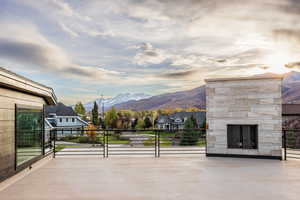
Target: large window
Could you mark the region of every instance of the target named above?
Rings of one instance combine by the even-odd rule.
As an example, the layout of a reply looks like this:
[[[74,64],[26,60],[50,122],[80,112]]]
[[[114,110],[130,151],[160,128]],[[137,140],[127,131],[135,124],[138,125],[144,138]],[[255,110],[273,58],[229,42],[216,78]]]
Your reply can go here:
[[[44,121],[43,116],[43,108],[37,108],[17,105],[16,108],[16,163],[16,167],[38,156],[42,155],[42,150],[43,124]]]
[[[258,126],[256,125],[227,125],[227,140],[228,148],[233,148],[252,149],[257,149],[258,145],[257,146],[258,140],[257,132]]]

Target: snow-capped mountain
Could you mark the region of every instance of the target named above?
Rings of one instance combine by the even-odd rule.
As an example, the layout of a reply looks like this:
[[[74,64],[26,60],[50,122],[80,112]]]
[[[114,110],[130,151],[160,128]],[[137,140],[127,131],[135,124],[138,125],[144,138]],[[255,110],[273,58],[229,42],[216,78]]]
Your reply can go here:
[[[132,93],[134,94],[128,93],[123,93],[111,98],[105,98],[103,101],[104,105],[104,109],[106,110],[117,104],[118,104],[133,100],[138,100],[150,98],[152,96],[142,93]],[[87,112],[91,111],[93,107],[94,103],[94,101],[84,104],[84,106]],[[102,106],[102,99],[100,98],[95,100],[97,103],[99,107],[99,112],[101,112]]]

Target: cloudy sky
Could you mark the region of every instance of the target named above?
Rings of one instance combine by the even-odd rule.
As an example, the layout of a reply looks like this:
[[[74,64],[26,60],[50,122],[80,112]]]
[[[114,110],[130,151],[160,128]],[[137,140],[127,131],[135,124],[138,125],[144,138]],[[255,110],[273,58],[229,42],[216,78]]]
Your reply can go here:
[[[189,89],[202,85],[205,78],[227,76],[243,76],[269,72],[276,73],[283,73],[293,70],[298,70],[300,58],[300,0],[162,0],[0,0],[0,65],[10,70],[54,88],[59,99],[67,104],[71,104],[80,100],[85,102],[99,97],[102,92],[107,97],[126,92],[142,92],[153,95],[163,93]],[[288,68],[283,66],[289,62]]]

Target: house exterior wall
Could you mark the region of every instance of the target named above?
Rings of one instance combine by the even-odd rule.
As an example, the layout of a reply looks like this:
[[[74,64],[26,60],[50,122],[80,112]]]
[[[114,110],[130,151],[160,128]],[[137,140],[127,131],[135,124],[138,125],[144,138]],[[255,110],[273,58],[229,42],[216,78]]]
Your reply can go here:
[[[207,132],[207,155],[213,155],[224,154],[235,155],[264,156],[268,157],[281,158],[282,134],[282,116],[281,83],[281,78],[276,77],[272,78],[240,79],[207,80],[206,88],[207,116],[208,129]],[[241,125],[254,124],[258,124],[258,149],[227,149],[227,124],[237,124]]]
[[[0,181],[2,180],[14,172],[15,168],[15,104],[30,106],[41,107],[41,109],[46,102],[43,98],[32,95],[26,94],[12,90],[3,88],[0,87]]]
[[[69,127],[76,126],[84,126],[87,124],[82,123],[78,118],[77,116],[57,116],[56,118],[56,122],[57,126]],[[74,122],[72,122],[72,117],[74,120]],[[61,122],[60,123],[60,118],[63,121]],[[68,122],[67,120],[68,118]]]
[[[79,121],[79,116],[56,116],[55,118],[57,126],[56,129],[57,127],[56,133],[58,138],[63,137],[69,135],[76,135],[85,133],[81,130],[89,124],[85,123],[83,123],[80,119]],[[68,129],[73,129],[71,130],[65,130],[63,131],[59,129],[61,128]],[[72,122],[72,118],[74,118],[74,122]],[[66,120],[67,118],[68,120],[68,121]],[[61,118],[61,123],[60,121]],[[78,129],[80,130],[75,130]]]

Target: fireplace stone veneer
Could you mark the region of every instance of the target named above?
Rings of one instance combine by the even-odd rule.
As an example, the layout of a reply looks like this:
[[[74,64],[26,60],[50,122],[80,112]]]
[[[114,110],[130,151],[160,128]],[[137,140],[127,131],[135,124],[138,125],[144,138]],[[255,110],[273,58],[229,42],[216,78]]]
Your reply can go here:
[[[282,155],[282,105],[281,92],[282,76],[269,76],[267,77],[251,77],[237,78],[215,79],[206,79],[206,98],[207,114],[206,114],[208,126],[207,135],[207,156],[225,156],[244,157],[267,158],[281,159]],[[257,148],[253,149],[245,148],[228,148],[228,140],[227,129],[228,125],[257,125]]]

